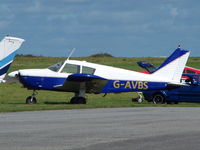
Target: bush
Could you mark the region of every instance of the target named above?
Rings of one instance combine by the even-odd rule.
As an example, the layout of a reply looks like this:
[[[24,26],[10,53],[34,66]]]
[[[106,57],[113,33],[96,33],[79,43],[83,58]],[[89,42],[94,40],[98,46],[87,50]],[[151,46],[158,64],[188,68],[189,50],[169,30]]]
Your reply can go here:
[[[88,57],[114,57],[110,54],[106,53],[100,53],[98,54],[94,54]]]
[[[44,57],[42,56],[37,56],[30,54],[17,54],[16,57]]]

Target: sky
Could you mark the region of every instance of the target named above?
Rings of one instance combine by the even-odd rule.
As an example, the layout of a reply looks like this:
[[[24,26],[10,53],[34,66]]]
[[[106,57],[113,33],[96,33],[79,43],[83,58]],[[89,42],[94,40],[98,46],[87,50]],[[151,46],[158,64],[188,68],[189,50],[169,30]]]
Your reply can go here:
[[[30,0],[0,0],[0,39],[7,35],[23,38],[25,41],[19,51],[20,54],[30,54],[39,56],[62,57],[67,57],[72,49],[75,48],[74,57],[80,57],[100,53],[108,53],[117,57],[144,57],[167,56],[171,54],[177,47],[180,44],[183,49],[191,50],[191,56],[200,56],[200,0]]]

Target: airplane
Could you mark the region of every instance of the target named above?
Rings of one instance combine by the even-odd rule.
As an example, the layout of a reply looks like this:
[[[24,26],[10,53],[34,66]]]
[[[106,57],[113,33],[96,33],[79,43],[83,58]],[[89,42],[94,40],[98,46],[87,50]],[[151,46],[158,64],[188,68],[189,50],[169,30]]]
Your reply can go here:
[[[17,37],[5,36],[0,42],[0,83],[5,82],[7,82],[4,79],[7,71],[8,71],[9,68],[12,63],[14,58],[16,54],[18,49],[19,49],[21,45],[24,41],[24,39],[18,38]]]
[[[135,71],[128,70],[120,68],[97,64],[84,61],[72,60],[68,59],[62,62],[60,62],[49,67],[44,69],[27,69],[15,71],[10,73],[9,76],[18,79],[23,86],[29,90],[33,90],[32,95],[26,98],[26,104],[35,104],[37,101],[35,97],[37,93],[36,90],[47,90],[51,91],[72,92],[76,94],[71,99],[69,104],[86,104],[85,93],[92,93],[97,94],[104,93],[105,95],[108,93],[112,93],[131,92],[152,90],[163,89],[168,89],[183,86],[180,82],[181,76],[186,63],[190,53],[190,51],[178,48],[155,70],[150,74],[146,74]]]
[[[137,63],[140,67],[146,69],[142,71],[138,71],[140,72],[148,74],[155,70],[156,68],[154,65],[148,62],[144,61],[138,61]],[[200,74],[200,69],[194,68],[187,66],[185,66],[183,73],[188,74],[186,73],[191,74]]]
[[[148,62],[144,61],[138,61],[137,63],[140,67],[145,69],[146,70],[138,71],[139,72],[149,74],[155,70],[156,68],[154,65]],[[194,68],[187,66],[185,66],[181,79],[182,80],[191,79],[187,76],[184,76],[184,74],[200,74],[200,69]],[[141,92],[137,92],[138,96],[137,98],[133,99],[133,101],[135,101],[139,103],[140,103],[144,100],[143,95],[143,93]]]

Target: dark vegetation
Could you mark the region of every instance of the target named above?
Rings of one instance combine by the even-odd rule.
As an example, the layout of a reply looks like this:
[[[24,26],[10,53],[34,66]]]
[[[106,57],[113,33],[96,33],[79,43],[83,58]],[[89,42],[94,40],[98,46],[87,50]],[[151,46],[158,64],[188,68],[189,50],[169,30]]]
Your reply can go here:
[[[106,53],[97,53],[99,54],[94,54],[88,57],[114,57],[110,54]]]

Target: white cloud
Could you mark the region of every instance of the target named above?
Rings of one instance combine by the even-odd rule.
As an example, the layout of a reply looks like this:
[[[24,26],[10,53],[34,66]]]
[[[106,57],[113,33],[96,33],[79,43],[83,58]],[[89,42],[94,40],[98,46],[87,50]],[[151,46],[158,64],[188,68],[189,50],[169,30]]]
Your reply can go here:
[[[107,11],[92,11],[90,12],[86,13],[84,17],[89,20],[89,19],[96,20],[105,20],[109,22],[113,22],[112,21],[120,23],[125,22],[123,23],[128,23],[133,22],[139,19],[140,19],[141,12],[137,11],[109,11],[111,12]]]
[[[59,20],[64,21],[72,19],[76,19],[76,15],[74,14],[67,14],[60,13],[56,14],[51,14],[47,16],[47,20],[50,21]]]
[[[0,28],[1,30],[4,29],[9,26],[12,22],[15,16],[15,14],[14,14],[9,6],[5,4],[1,4],[0,7],[0,19],[1,17],[0,22]]]
[[[178,10],[178,8],[171,8],[170,13],[172,16],[173,17],[175,17],[179,15]]]
[[[82,3],[92,1],[90,0],[63,0],[64,2],[75,3]]]
[[[43,8],[42,3],[41,5],[40,1],[35,0],[35,1],[32,2],[34,3],[30,3],[30,5],[25,8],[23,8],[25,12],[34,12],[32,13],[36,12],[40,12]]]
[[[4,19],[12,19],[14,16],[14,14],[9,6],[5,4],[1,4],[0,7],[0,14],[1,20]]]

